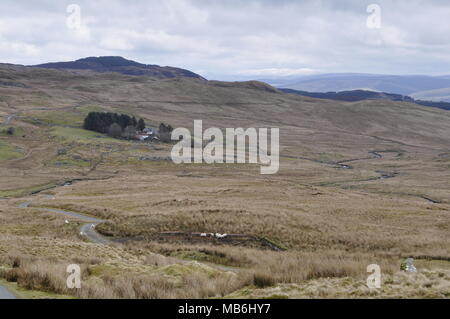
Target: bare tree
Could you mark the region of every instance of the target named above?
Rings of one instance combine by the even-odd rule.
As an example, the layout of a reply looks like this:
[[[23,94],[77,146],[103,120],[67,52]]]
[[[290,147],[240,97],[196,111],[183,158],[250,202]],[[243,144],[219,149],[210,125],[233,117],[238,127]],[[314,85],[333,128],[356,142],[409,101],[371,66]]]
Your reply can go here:
[[[109,127],[108,132],[108,134],[112,137],[117,138],[121,137],[122,133],[122,129],[120,125],[116,123],[114,123]]]
[[[122,136],[127,139],[132,139],[136,134],[136,127],[129,125],[124,130]]]
[[[167,143],[171,141],[171,134],[173,130],[172,126],[161,123],[159,127],[159,137],[161,141]]]
[[[6,134],[9,135],[14,135],[15,131],[14,127],[10,127],[6,130]]]

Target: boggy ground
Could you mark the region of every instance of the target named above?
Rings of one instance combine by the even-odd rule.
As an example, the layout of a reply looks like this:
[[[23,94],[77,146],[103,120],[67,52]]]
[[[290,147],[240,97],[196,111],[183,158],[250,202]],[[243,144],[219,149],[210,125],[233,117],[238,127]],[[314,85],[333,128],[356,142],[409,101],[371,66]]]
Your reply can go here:
[[[425,265],[418,270],[429,269],[437,272],[411,286],[409,281],[394,280],[402,257],[411,256],[449,257],[448,219],[449,207],[447,203],[433,203],[415,194],[385,194],[377,191],[378,183],[392,183],[396,178],[359,183],[352,180],[353,187],[308,185],[296,169],[289,170],[285,164],[278,178],[261,176],[257,166],[215,165],[178,166],[166,161],[135,163],[121,166],[121,171],[106,180],[89,180],[55,188],[34,196],[0,201],[2,218],[2,234],[0,252],[4,259],[4,276],[27,288],[91,298],[115,297],[120,298],[135,298],[166,297],[187,298],[228,296],[233,297],[401,297],[405,288],[405,297],[447,297],[448,277],[447,263]],[[179,231],[237,233],[267,238],[285,248],[286,252],[278,252],[256,246],[197,243],[178,241],[151,240],[152,235],[163,231]],[[105,219],[97,228],[100,233],[119,238],[138,238],[127,243],[108,246],[86,242],[77,231],[82,222],[74,220],[65,225],[67,217],[34,210],[33,207],[52,207],[81,213]],[[65,267],[72,262],[83,264],[85,289],[73,292],[65,288]],[[386,288],[377,294],[363,287],[367,275],[366,266],[372,263],[378,263],[386,277]],[[307,176],[314,170],[318,176],[323,168],[315,162],[301,163]],[[31,199],[30,208],[19,209],[18,204]],[[301,164],[290,160],[288,165],[294,167]],[[11,257],[21,261],[14,267]],[[111,170],[108,163],[99,170]],[[317,283],[320,293],[312,292]],[[420,287],[416,294],[412,287]],[[369,190],[363,190],[367,182]],[[343,278],[334,280],[322,278]]]
[[[450,255],[449,216],[450,164],[449,159],[450,113],[403,103],[376,101],[356,103],[336,103],[281,94],[259,83],[240,84],[135,78],[118,75],[68,75],[62,71],[7,70],[0,72],[28,85],[29,89],[0,88],[0,112],[6,123],[0,129],[0,276],[34,297],[125,298],[203,298],[207,297],[302,298],[352,297],[356,298],[409,297],[448,298],[449,276],[447,259]],[[171,144],[145,144],[114,139],[81,129],[82,117],[94,110],[112,110],[145,117],[152,126],[163,120],[175,126],[191,127],[193,119],[204,119],[204,126],[235,127],[280,127],[281,137],[280,171],[274,175],[259,175],[259,165],[217,164],[174,165],[168,158]],[[255,244],[186,242],[182,240],[155,240],[155,234],[167,231],[244,234],[268,240],[287,250],[277,252]],[[89,242],[79,231],[84,221],[36,208],[62,209],[103,219],[96,229],[114,242],[107,245]],[[66,266],[72,263],[80,264],[83,271],[82,290],[66,289]],[[370,290],[365,286],[367,265],[380,264],[383,275],[382,290]],[[432,261],[416,261],[419,274],[398,273],[401,259],[408,256],[425,256]],[[81,90],[80,81],[92,86],[90,90]],[[15,126],[14,136],[7,135],[4,130]],[[24,202],[30,202],[29,207],[19,208]]]

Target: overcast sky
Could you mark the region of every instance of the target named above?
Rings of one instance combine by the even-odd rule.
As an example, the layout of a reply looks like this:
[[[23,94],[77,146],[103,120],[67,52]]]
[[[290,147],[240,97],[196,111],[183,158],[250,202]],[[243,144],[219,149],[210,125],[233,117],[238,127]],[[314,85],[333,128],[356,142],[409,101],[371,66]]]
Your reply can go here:
[[[24,64],[28,65],[46,62],[72,60],[89,56],[113,55],[122,56],[143,63],[175,66],[185,68],[201,74],[210,79],[241,79],[246,77],[265,78],[276,76],[344,72],[399,74],[450,74],[450,1],[412,0],[379,1],[373,0],[326,1],[250,0],[160,0],[140,1],[102,0],[98,1],[30,0],[0,0],[0,62]],[[376,11],[366,12],[369,4],[378,4],[381,11],[379,20]],[[76,8],[81,8],[80,20],[77,19]]]

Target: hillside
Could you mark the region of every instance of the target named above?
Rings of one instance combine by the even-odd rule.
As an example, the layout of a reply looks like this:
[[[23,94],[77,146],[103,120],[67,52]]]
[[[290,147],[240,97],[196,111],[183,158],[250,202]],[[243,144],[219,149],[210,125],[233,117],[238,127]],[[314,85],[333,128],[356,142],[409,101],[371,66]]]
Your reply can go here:
[[[351,102],[320,99],[285,93],[263,82],[220,82],[188,77],[137,76],[113,72],[16,66],[2,64],[0,68],[0,250],[0,276],[27,290],[86,298],[172,298],[271,297],[308,296],[321,290],[320,297],[400,297],[405,296],[442,298],[448,295],[448,262],[443,258],[450,255],[449,221],[450,201],[450,112],[406,102],[381,99]],[[87,113],[94,112],[117,112],[144,119],[149,126],[156,127],[162,122],[178,127],[191,128],[194,120],[203,120],[203,128],[271,127],[280,128],[280,171],[273,175],[261,175],[258,164],[174,164],[169,157],[173,144],[130,141],[83,129],[82,125]],[[432,269],[427,278],[421,273],[405,282],[398,273],[401,260],[408,255],[428,258],[415,263],[419,270]],[[368,265],[375,262],[383,268],[383,290],[372,292],[365,286]],[[65,272],[67,264],[78,263],[83,268],[83,289],[67,290]],[[228,234],[226,241],[200,234]]]
[[[445,87],[447,88],[433,89],[435,90],[422,91],[414,92],[411,96],[417,99],[426,100],[437,101],[435,102],[443,101],[450,102],[450,87]]]
[[[297,90],[280,88],[279,90],[287,93],[316,98],[343,101],[353,102],[367,100],[386,100],[408,102],[418,104],[424,106],[434,107],[446,110],[450,110],[450,103],[446,102],[442,102],[442,100],[436,101],[437,102],[422,100],[416,100],[412,97],[396,94],[382,92],[362,90],[358,90],[335,92],[325,92],[327,93],[301,91]]]
[[[352,102],[366,100],[387,100],[409,102],[415,101],[412,98],[398,94],[394,94],[382,92],[362,90],[358,90],[335,92],[328,92],[324,93],[320,92],[312,92],[302,91],[290,89],[280,88],[280,90],[286,93],[297,94],[299,95],[317,98]]]
[[[55,69],[80,70],[90,70],[98,72],[115,72],[130,75],[140,76],[144,75],[161,78],[188,77],[189,78],[204,79],[201,76],[190,71],[173,67],[163,67],[156,65],[146,65],[120,57],[114,56],[105,56],[103,57],[90,57],[68,62],[44,63],[46,64],[35,65],[35,67]]]
[[[76,110],[78,105],[94,105],[99,108],[119,110],[137,114],[155,122],[171,119],[173,126],[190,126],[194,119],[202,119],[206,122],[221,127],[241,125],[262,125],[279,127],[290,135],[295,131],[293,138],[295,144],[312,144],[308,135],[298,134],[305,129],[320,132],[329,132],[330,141],[326,139],[322,142],[327,145],[339,145],[353,152],[352,145],[346,145],[340,133],[353,135],[357,140],[370,138],[374,135],[416,145],[447,145],[449,122],[447,112],[423,107],[408,103],[379,100],[368,100],[350,103],[312,99],[283,93],[263,83],[257,82],[227,82],[207,81],[182,77],[165,79],[129,76],[116,73],[98,73],[90,71],[79,71],[75,74],[67,71],[24,67],[7,65],[0,68],[0,81],[14,84],[0,85],[1,95],[0,110],[4,115],[18,113],[26,114],[37,112],[41,109],[56,114],[68,108]],[[283,145],[290,146],[291,140],[287,144],[285,139]],[[322,147],[316,144],[313,148]]]
[[[311,92],[333,92],[357,90],[370,90],[382,92],[388,92],[397,94],[414,96],[414,94],[425,91],[444,89],[450,88],[450,79],[447,77],[416,75],[390,75],[368,74],[344,73],[339,74],[325,74],[297,77],[266,80],[269,83],[276,83],[276,86],[286,88]],[[425,99],[423,94],[414,97],[418,99]],[[425,98],[432,100],[437,99]]]

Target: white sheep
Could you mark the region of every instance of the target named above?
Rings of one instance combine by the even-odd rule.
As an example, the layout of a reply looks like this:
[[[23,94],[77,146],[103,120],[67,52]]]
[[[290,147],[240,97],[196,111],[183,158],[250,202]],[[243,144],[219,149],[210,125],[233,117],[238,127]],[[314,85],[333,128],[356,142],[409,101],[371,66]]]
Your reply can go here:
[[[227,236],[227,234],[222,234],[216,233],[215,236],[216,238],[221,239],[228,237]]]

